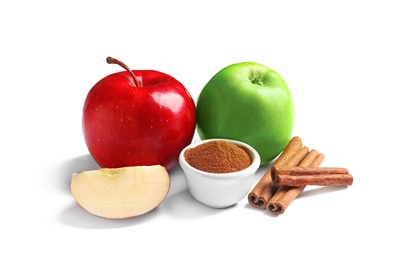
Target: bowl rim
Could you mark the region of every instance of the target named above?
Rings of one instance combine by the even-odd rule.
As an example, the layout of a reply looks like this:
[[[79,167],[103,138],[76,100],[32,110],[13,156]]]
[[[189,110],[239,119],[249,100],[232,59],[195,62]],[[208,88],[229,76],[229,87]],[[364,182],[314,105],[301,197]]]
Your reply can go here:
[[[221,138],[210,138],[208,139],[199,140],[190,144],[184,148],[181,152],[179,156],[179,163],[181,168],[187,168],[188,170],[186,173],[184,169],[184,174],[193,173],[196,175],[204,176],[209,178],[218,179],[233,179],[239,177],[246,177],[252,174],[255,174],[258,169],[260,165],[260,158],[259,154],[255,148],[245,142],[233,139]],[[217,140],[230,142],[237,145],[242,146],[247,149],[252,159],[252,163],[246,168],[239,171],[222,173],[214,173],[203,171],[193,167],[187,163],[185,159],[184,154],[186,150],[211,141],[217,141]]]

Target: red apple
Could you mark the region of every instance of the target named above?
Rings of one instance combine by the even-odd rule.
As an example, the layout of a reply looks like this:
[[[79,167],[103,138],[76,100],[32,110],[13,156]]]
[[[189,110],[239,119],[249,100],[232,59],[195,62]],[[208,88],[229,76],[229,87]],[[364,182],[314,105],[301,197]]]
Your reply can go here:
[[[186,88],[177,80],[171,76],[161,72],[152,70],[131,70],[123,63],[109,56],[106,61],[111,64],[118,64],[126,70],[105,77],[96,83],[89,92],[86,98],[83,110],[82,124],[85,141],[90,153],[101,168],[116,168],[130,166],[154,165],[159,164],[169,169],[178,163],[178,155],[184,147],[191,143],[194,134],[196,121],[195,103]]]

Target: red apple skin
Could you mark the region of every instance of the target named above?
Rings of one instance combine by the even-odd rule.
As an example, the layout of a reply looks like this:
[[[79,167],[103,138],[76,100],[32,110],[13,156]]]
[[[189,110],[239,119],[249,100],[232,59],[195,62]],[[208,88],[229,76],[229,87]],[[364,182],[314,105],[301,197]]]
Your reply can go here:
[[[141,80],[139,87],[135,85],[131,75],[127,70],[109,75],[95,84],[89,92],[84,103],[82,123],[84,137],[88,149],[94,160],[103,168],[113,168],[131,166],[159,164],[169,169],[177,164],[179,154],[184,147],[191,143],[195,131],[196,121],[196,114],[195,103],[187,90],[179,81],[167,74],[152,70],[133,70],[134,75]]]

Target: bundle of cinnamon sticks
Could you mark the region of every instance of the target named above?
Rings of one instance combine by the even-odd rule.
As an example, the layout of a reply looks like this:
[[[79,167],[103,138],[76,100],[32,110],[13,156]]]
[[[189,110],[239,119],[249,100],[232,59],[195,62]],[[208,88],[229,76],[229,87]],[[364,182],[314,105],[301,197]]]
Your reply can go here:
[[[309,148],[304,146],[300,137],[296,136],[290,140],[288,145],[273,164],[267,171],[248,195],[248,201],[254,207],[262,209],[267,209],[271,214],[278,215],[283,214],[290,204],[304,189],[308,185],[331,186],[348,186],[353,184],[353,177],[349,174],[347,168],[319,167],[325,156],[314,149],[309,150]]]

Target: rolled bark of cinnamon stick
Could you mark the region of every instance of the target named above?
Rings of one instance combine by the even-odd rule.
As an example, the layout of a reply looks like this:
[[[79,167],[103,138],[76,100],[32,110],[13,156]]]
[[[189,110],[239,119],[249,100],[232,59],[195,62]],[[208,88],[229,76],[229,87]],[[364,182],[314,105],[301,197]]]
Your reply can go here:
[[[280,205],[276,204],[277,201],[286,193],[287,193],[290,188],[289,186],[281,186],[268,202],[267,205],[268,210],[271,211],[276,212],[276,211],[281,209]],[[319,154],[317,150],[313,149],[312,150],[308,152],[301,162],[299,163],[300,167],[305,167],[311,165],[317,156]],[[271,168],[276,167],[275,165]],[[288,167],[292,167],[290,166],[285,166]],[[275,185],[274,183],[273,181],[273,185]]]
[[[260,180],[248,195],[248,200],[251,206],[262,209],[264,209],[267,207],[267,203],[272,196],[277,191],[278,187],[273,184],[270,173],[270,167]],[[294,157],[297,152],[302,149],[302,141],[300,137],[294,136],[290,141],[286,147],[277,159],[272,166],[279,166],[283,165],[293,157]],[[294,166],[298,164],[298,161]]]
[[[293,187],[287,186],[281,186],[278,191],[273,197],[267,204],[267,210],[273,214],[278,215],[283,214],[293,200],[303,191],[306,186],[302,186]],[[312,149],[309,153],[299,165],[301,167],[317,167],[321,164],[325,157],[323,154],[318,154],[318,150]]]
[[[271,167],[271,176],[274,184],[278,186],[303,186],[307,185],[330,186],[348,186],[352,185],[353,181],[353,177],[349,173],[346,168],[324,167],[299,167],[301,166],[289,167],[280,166],[278,167]]]

